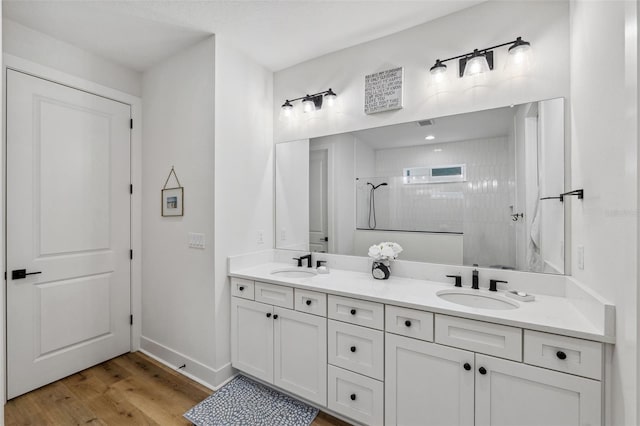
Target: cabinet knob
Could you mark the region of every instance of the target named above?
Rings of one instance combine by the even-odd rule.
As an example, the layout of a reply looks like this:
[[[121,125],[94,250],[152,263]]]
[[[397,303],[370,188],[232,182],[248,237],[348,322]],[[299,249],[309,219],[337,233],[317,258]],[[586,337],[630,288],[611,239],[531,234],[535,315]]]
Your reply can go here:
[[[405,324],[406,327],[411,327],[412,324],[410,320],[406,320],[404,324]]]
[[[465,363],[463,366],[466,371],[472,370],[471,369],[471,365],[469,363]]]
[[[353,309],[353,307],[350,311],[351,315],[355,315],[356,313],[356,309]]]
[[[479,370],[480,374],[484,375],[488,372],[487,371],[484,367],[480,367]]]
[[[266,313],[266,317],[269,318],[273,315],[270,313]]]
[[[278,319],[278,315],[276,314],[273,315],[274,320]]]
[[[567,357],[566,353],[562,351],[558,351],[556,354],[557,358],[559,358],[561,360],[565,360]]]
[[[355,346],[351,346],[350,349],[351,352],[356,352],[356,348]]]
[[[310,306],[312,302],[311,300],[306,300],[306,302],[305,302],[307,306]]]
[[[350,397],[351,400],[354,401],[356,400],[356,394],[351,394]]]
[[[240,286],[239,289],[239,291],[243,291],[244,290],[244,286]]]

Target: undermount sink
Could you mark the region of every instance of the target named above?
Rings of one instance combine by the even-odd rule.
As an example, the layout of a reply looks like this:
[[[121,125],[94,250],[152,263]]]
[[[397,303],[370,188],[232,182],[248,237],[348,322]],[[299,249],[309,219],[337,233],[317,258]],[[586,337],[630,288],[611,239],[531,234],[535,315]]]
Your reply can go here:
[[[270,272],[271,275],[275,275],[280,277],[289,278],[302,278],[311,277],[317,275],[317,271],[315,269],[307,268],[292,267],[290,268],[286,268],[276,269]]]
[[[480,290],[453,290],[442,290],[436,293],[438,297],[449,302],[471,307],[483,309],[502,310],[515,309],[519,308],[519,304],[516,302],[508,299],[499,295],[488,294],[484,292],[480,293]]]

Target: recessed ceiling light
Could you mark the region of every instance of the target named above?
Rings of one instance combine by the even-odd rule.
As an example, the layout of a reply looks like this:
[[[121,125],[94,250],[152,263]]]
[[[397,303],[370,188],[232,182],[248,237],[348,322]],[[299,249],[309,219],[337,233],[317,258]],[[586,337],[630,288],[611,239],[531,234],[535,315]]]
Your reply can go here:
[[[425,137],[425,140],[434,140],[435,138],[435,136],[433,135],[429,135]]]
[[[441,148],[438,148],[434,149],[434,152],[440,152],[443,150]]]

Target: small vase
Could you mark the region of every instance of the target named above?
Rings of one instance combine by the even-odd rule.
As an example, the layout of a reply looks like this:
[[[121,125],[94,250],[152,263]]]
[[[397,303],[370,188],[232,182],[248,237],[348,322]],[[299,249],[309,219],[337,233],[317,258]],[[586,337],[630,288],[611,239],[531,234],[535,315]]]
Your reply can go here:
[[[372,274],[373,278],[381,280],[387,280],[390,276],[390,264],[387,262],[374,261],[372,264]]]

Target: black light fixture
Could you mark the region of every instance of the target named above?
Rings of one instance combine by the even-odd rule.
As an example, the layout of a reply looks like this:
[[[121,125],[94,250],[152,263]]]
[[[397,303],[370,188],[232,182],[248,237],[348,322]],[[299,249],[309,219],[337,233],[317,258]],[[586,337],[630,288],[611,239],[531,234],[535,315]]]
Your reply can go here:
[[[508,50],[509,54],[520,59],[523,54],[530,50],[530,43],[519,37],[515,40],[482,49],[474,49],[472,52],[456,56],[443,60],[437,59],[435,65],[430,68],[430,73],[436,78],[445,73],[447,68],[444,63],[450,61],[457,59],[459,60],[459,78],[468,75],[473,75],[492,70],[494,66],[493,50],[504,46],[511,45]]]
[[[285,116],[290,116],[293,110],[293,102],[300,100],[303,108],[303,112],[309,112],[321,109],[324,103],[327,107],[331,107],[334,105],[338,95],[330,88],[328,90],[316,93],[311,95],[307,94],[304,96],[292,99],[287,99],[281,108]]]

